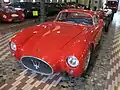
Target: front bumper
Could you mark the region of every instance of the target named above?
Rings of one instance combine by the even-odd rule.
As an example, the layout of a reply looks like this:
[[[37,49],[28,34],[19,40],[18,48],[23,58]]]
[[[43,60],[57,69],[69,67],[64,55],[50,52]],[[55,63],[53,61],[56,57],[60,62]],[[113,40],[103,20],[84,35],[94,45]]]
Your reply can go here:
[[[24,18],[21,18],[21,19],[17,17],[15,18],[13,18],[3,19],[4,22],[19,22],[24,21]]]
[[[38,57],[28,56],[23,56],[20,61],[21,61],[22,65],[30,70],[31,70],[43,75],[49,75],[53,74],[53,69],[45,60],[37,58]]]

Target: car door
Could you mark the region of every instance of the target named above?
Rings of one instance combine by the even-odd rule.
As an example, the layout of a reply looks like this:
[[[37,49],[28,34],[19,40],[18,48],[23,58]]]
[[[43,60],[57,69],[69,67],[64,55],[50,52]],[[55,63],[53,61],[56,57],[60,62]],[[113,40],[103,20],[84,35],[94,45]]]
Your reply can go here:
[[[100,18],[96,15],[94,15],[93,18],[94,26],[95,24],[94,31],[95,29],[94,34],[94,38],[96,45],[98,44],[101,38],[102,33],[103,23],[102,19],[98,19]]]

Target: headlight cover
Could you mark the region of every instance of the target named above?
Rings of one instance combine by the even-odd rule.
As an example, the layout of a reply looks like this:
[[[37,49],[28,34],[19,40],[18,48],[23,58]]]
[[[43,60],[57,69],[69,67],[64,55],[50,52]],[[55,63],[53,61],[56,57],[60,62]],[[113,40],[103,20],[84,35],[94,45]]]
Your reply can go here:
[[[78,66],[79,64],[79,60],[74,56],[69,56],[67,59],[67,64],[72,67],[74,68]]]
[[[10,48],[14,51],[18,50],[17,49],[16,44],[14,42],[10,42]]]

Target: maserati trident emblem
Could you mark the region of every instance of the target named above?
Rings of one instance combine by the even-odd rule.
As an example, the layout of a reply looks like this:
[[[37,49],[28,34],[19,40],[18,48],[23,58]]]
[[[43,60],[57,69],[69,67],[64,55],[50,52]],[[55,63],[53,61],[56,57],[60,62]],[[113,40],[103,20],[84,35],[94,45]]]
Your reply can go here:
[[[38,48],[35,50],[40,51],[40,49]]]
[[[33,66],[37,69],[39,69],[40,65],[40,62],[37,62],[31,59]]]

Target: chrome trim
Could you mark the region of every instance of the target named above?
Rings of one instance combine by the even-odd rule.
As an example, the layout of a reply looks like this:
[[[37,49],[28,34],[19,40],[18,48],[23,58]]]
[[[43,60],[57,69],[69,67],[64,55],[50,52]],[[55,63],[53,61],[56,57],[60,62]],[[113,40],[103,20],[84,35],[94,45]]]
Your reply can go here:
[[[78,58],[72,55],[70,56],[69,55],[66,59],[66,62],[67,66],[72,67],[70,68],[75,68],[79,66],[80,64],[80,61],[77,59]],[[76,67],[71,66],[68,62],[68,57],[75,57],[78,61],[79,63],[79,65],[75,66]]]
[[[50,75],[54,73],[53,68],[45,61],[39,58],[32,56],[22,56],[20,60],[20,63],[26,68],[33,71],[42,75]],[[48,74],[40,72],[34,70],[29,68],[22,63],[22,58],[24,58],[25,57],[32,57],[37,59],[40,60],[45,63],[51,68],[52,72],[53,73]]]

